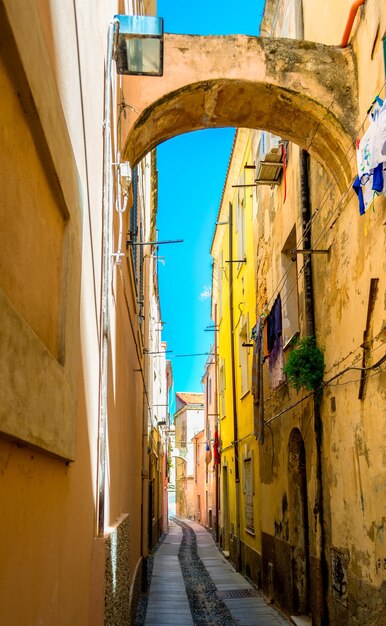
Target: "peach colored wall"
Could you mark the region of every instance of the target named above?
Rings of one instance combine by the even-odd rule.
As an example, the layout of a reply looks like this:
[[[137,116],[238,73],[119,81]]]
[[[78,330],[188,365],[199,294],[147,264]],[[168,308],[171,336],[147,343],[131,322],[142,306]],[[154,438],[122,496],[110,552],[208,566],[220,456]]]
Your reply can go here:
[[[215,361],[214,355],[212,352],[207,363],[203,381],[205,393],[204,416],[204,445],[209,440],[211,455],[211,461],[205,468],[203,479],[204,483],[204,508],[205,514],[201,521],[208,527],[210,526],[210,518],[209,511],[212,511],[212,527],[214,527],[214,521],[216,517],[216,498],[217,494],[216,483],[216,472],[214,460],[213,442],[215,431],[219,432],[218,419],[217,413],[218,409],[216,384]]]
[[[17,348],[1,364],[2,381],[12,380],[21,397],[15,396],[11,405],[11,387],[1,390],[0,430],[15,439],[0,437],[0,499],[2,503],[0,553],[0,623],[21,625],[98,626],[104,623],[106,588],[108,606],[114,606],[114,626],[127,622],[130,606],[117,603],[107,564],[111,563],[113,535],[123,542],[123,563],[127,591],[133,595],[135,576],[140,575],[141,537],[143,390],[139,367],[144,365],[134,349],[134,338],[138,339],[136,293],[130,261],[122,264],[122,273],[114,270],[114,291],[110,290],[110,332],[104,537],[96,540],[97,502],[101,290],[102,182],[104,73],[108,25],[117,9],[116,2],[96,3],[91,14],[86,3],[24,2],[5,1],[0,4],[2,31],[0,48],[1,116],[7,123],[1,130],[1,166],[0,207],[2,214],[0,277],[2,314],[10,309],[22,333],[2,324],[1,343],[9,335]],[[119,81],[114,77],[112,111],[113,149],[116,145],[116,116]],[[115,216],[113,246],[117,243],[118,222]]]
[[[8,180],[9,184],[3,186],[1,207],[0,254],[0,271],[3,277],[2,288],[13,304],[56,358],[59,357],[61,286],[63,267],[63,240],[66,216],[62,212],[55,198],[32,133],[4,61],[0,59],[0,88],[2,95],[2,113],[0,166],[4,180]],[[34,244],[44,230],[47,234],[39,247]],[[37,289],[35,277],[42,274],[41,268],[45,268]]]
[[[203,430],[192,439],[194,451],[194,466],[195,464],[194,481],[193,506],[195,520],[205,524],[206,511],[205,502],[205,472],[206,468],[205,457],[205,434]]]

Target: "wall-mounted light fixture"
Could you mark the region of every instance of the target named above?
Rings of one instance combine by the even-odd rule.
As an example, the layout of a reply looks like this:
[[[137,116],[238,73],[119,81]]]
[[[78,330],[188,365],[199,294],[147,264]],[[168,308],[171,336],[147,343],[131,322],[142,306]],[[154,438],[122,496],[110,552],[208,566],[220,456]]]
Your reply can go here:
[[[134,15],[115,15],[117,21],[116,44],[115,52],[116,68],[118,74],[133,75],[163,76],[163,36],[164,32],[163,19],[159,17]]]

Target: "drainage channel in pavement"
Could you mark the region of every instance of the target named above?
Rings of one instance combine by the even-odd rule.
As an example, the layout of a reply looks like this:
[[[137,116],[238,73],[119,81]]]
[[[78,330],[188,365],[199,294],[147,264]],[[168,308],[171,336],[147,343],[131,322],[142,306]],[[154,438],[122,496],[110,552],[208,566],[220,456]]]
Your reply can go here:
[[[143,594],[137,613],[135,626],[283,626],[290,623],[286,618],[265,601],[263,597],[220,553],[210,533],[201,525],[190,520],[171,518],[169,533],[163,536],[163,543],[148,560],[148,578],[149,588],[147,594]]]
[[[197,553],[197,539],[196,534],[192,528],[187,524],[177,519],[173,521],[182,528],[183,535],[178,556],[188,598],[193,620],[195,626],[206,626],[209,624],[221,626],[234,626],[238,623],[233,620],[232,616],[218,592],[216,587]]]

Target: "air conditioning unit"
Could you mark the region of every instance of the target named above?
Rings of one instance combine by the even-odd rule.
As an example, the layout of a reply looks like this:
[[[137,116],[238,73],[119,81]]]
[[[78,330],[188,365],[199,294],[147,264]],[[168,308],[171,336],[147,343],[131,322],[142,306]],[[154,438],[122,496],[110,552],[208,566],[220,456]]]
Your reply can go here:
[[[280,184],[280,178],[283,166],[282,159],[282,143],[281,138],[266,131],[263,131],[258,146],[256,156],[256,162],[255,181],[257,184],[276,185]]]

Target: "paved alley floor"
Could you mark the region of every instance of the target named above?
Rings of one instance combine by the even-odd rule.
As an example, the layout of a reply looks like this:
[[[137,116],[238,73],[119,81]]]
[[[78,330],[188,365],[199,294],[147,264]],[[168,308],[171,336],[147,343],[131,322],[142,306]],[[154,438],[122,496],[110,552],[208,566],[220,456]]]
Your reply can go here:
[[[234,625],[247,626],[284,626],[290,623],[260,595],[245,578],[237,572],[217,548],[210,533],[199,524],[186,519],[175,519],[170,521],[170,530],[155,553],[145,621],[144,625],[161,626],[230,626]]]

